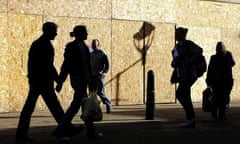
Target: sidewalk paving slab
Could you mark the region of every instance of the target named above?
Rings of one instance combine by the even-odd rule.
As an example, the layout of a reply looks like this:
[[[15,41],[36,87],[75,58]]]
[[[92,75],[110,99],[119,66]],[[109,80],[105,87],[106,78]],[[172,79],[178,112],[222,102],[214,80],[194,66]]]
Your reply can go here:
[[[104,134],[104,138],[100,140],[94,141],[86,139],[84,132],[74,137],[71,144],[210,144],[214,143],[221,144],[240,144],[240,108],[237,104],[233,104],[227,112],[227,121],[216,121],[211,118],[210,114],[202,111],[200,103],[194,103],[196,115],[196,127],[191,129],[186,129],[179,127],[185,120],[185,114],[182,108],[179,104],[155,104],[154,119],[152,120],[145,120],[145,105],[117,106],[113,106],[112,112],[109,114],[104,113],[103,117],[103,121],[95,123],[97,130]],[[56,126],[56,123],[51,115],[47,110],[43,112],[34,112],[32,117],[29,136],[34,137],[35,141],[31,144],[60,144],[62,143],[50,135]],[[0,113],[0,144],[18,144],[14,141],[14,137],[19,116],[19,113]],[[83,124],[79,117],[79,114],[74,117],[73,124]]]

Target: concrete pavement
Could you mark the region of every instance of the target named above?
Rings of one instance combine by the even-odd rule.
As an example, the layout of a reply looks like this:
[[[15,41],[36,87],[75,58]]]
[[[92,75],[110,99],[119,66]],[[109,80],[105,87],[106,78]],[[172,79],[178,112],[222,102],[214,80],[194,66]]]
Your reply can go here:
[[[185,114],[182,108],[179,104],[155,104],[155,115],[154,120],[145,120],[145,105],[121,106],[113,106],[112,112],[109,114],[104,113],[103,121],[95,123],[98,131],[104,133],[104,138],[100,140],[94,141],[86,139],[84,132],[74,137],[71,144],[209,144],[213,143],[224,144],[240,144],[240,104],[236,103],[231,105],[231,107],[227,112],[227,121],[218,121],[214,120],[210,117],[210,113],[206,113],[202,111],[200,103],[194,103],[196,115],[196,128],[188,129],[181,128],[180,126],[185,120]],[[51,133],[56,126],[56,123],[49,112],[45,111],[46,112],[35,112],[32,118],[29,136],[33,137],[36,141],[31,144],[60,144],[60,142],[50,135]],[[19,113],[0,113],[0,144],[16,144],[14,137],[19,116]],[[79,113],[73,120],[73,124],[84,124],[79,118]]]

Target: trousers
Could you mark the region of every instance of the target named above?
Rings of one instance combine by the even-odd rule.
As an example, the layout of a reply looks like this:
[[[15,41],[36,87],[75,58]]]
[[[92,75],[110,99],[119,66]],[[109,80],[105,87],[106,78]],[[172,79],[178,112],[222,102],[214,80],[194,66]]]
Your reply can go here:
[[[191,98],[191,87],[194,83],[197,80],[187,80],[189,81],[179,82],[179,85],[176,92],[176,97],[179,101],[183,107],[184,110],[186,114],[186,119],[189,120],[193,119],[195,118],[195,114]]]
[[[33,112],[35,108],[36,103],[39,96],[40,95],[41,95],[48,108],[52,114],[57,123],[61,123],[60,122],[64,114],[64,112],[61,106],[59,100],[58,102],[57,96],[54,90],[54,83],[52,82],[50,82],[42,84],[32,84],[30,81],[29,83],[30,87],[28,95],[25,103],[21,112],[17,129],[16,133],[16,137],[23,137],[27,136],[28,131],[30,126],[31,117]]]
[[[72,101],[70,105],[62,119],[60,124],[58,127],[59,130],[64,131],[66,130],[71,123],[71,122],[74,117],[79,111],[81,106],[82,100],[83,98],[87,97],[87,88],[88,84],[85,79],[79,76],[70,76],[71,85],[74,90],[73,100]],[[95,127],[93,121],[89,120],[84,122],[86,127],[87,133],[95,133]]]

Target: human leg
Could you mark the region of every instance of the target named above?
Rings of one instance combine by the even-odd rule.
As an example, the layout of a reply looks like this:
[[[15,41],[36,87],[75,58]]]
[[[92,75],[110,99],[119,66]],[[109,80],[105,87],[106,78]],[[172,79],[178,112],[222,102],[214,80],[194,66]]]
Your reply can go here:
[[[222,120],[226,120],[226,114],[225,116],[226,110],[225,103],[221,103],[219,106],[219,119]]]
[[[27,99],[25,103],[21,112],[20,118],[19,119],[18,126],[16,132],[16,140],[21,141],[33,141],[27,135],[29,128],[32,114],[34,110],[38,96],[39,96],[39,92],[38,88],[35,87],[30,85],[30,88]]]
[[[223,89],[221,95],[220,94],[219,105],[219,119],[221,120],[225,120],[226,118],[225,114],[226,112],[226,99],[228,96],[228,91]]]
[[[54,131],[53,135],[56,137],[63,137],[67,136],[68,137],[71,135],[73,126],[71,122],[74,117],[79,110],[81,105],[82,99],[85,97],[87,97],[87,83],[82,80],[78,77],[71,77],[71,85],[74,90],[73,100],[72,101],[70,105],[62,119],[56,130]]]
[[[60,123],[64,115],[64,111],[63,108],[62,108],[60,103],[54,90],[53,84],[49,84],[49,86],[43,89],[41,93],[42,96],[48,108],[52,114],[58,124]]]
[[[233,85],[233,79],[231,79],[228,83],[227,82],[225,87],[226,89],[227,94],[226,92],[226,107],[225,105],[226,109],[229,109],[230,107],[231,97],[230,97]]]
[[[196,118],[195,117],[195,114],[192,102],[190,92],[191,94],[190,89],[191,88],[185,85],[182,85],[180,84],[177,90],[177,98],[183,107],[183,110],[184,108],[186,114],[186,118],[187,120],[192,119]]]
[[[103,137],[103,135],[104,134],[100,133],[97,132],[93,122],[94,121],[88,120],[86,121],[85,122],[86,130],[86,134],[87,138],[92,139],[101,139],[99,138]]]
[[[97,82],[98,82],[97,85],[97,93],[102,101],[106,106],[107,113],[110,113],[111,107],[111,102],[107,97],[105,93],[104,82],[104,78],[99,78]]]
[[[176,94],[177,99],[178,99],[182,106],[185,112],[186,118],[186,124],[182,127],[194,127],[195,125],[195,114],[191,98],[191,87],[193,83],[180,83],[177,89]]]
[[[217,115],[218,109],[218,103],[216,95],[214,95],[212,103],[211,116],[215,119],[219,118],[218,117],[218,113]]]

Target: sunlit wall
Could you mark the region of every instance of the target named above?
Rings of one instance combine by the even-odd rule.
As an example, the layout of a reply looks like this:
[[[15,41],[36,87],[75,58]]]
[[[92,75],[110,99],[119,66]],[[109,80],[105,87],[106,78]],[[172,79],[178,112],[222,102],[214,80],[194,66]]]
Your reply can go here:
[[[171,58],[171,50],[174,45],[174,32],[175,26],[184,26],[189,28],[188,38],[193,40],[203,48],[208,62],[211,55],[215,53],[215,46],[218,40],[224,41],[227,47],[232,52],[236,62],[233,72],[235,83],[232,93],[232,101],[238,101],[240,90],[239,86],[240,82],[239,64],[240,58],[239,52],[240,46],[240,4],[194,0],[86,0],[0,0],[0,47],[1,51],[0,55],[0,111],[20,111],[26,98],[28,92],[27,73],[27,58],[29,47],[33,41],[41,35],[41,26],[46,21],[52,21],[58,24],[58,35],[53,42],[55,49],[55,65],[58,71],[63,60],[63,54],[66,43],[72,40],[69,35],[75,25],[82,24],[86,25],[88,30],[88,40],[85,41],[89,46],[92,38],[98,38],[110,61],[110,71],[107,76],[105,89],[108,96],[112,101],[113,105],[140,104],[144,103],[146,96],[146,88],[147,72],[153,69],[155,77],[155,93],[156,103],[170,103],[175,102],[175,85],[171,85],[169,81],[172,69],[170,66]],[[64,84],[63,90],[57,94],[65,110],[71,102],[73,91],[68,80]],[[193,101],[197,102],[201,102],[201,96],[202,90],[206,87],[204,74],[192,88]],[[35,110],[47,110],[46,105],[40,97]],[[146,63],[143,65],[142,57],[143,53],[143,42],[146,46]],[[140,35],[143,34],[142,27],[145,20],[149,24],[146,28],[144,40]]]

